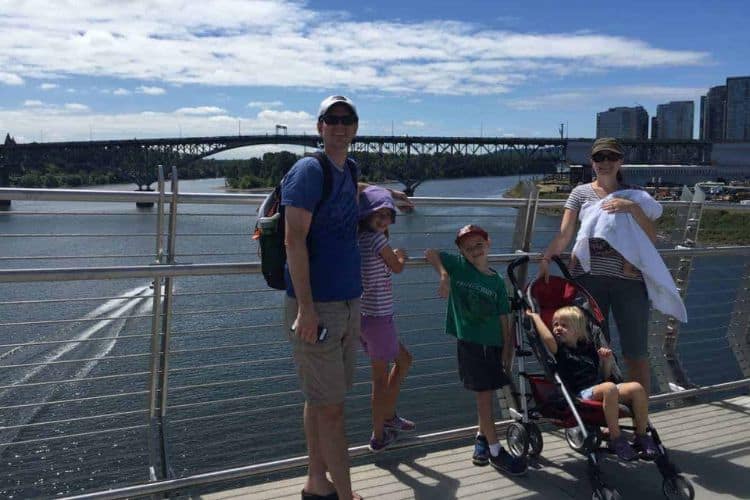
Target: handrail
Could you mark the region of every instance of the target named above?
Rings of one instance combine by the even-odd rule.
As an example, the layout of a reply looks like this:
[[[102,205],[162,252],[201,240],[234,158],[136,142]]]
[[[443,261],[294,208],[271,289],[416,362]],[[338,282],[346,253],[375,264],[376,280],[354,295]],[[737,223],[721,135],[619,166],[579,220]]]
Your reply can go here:
[[[133,191],[73,189],[9,188],[4,187],[0,189],[0,200],[63,201],[132,202],[158,202],[160,194],[158,191]],[[235,193],[179,193],[176,200],[181,204],[214,204],[237,205],[257,205],[266,198],[266,194],[248,193],[239,194]],[[526,204],[526,198],[480,198],[458,197],[417,197],[412,198],[417,205],[458,206],[462,205],[508,207],[520,207]],[[750,206],[724,202],[712,202],[707,205],[718,209],[729,210],[750,211]],[[563,206],[566,200],[546,199],[539,199],[538,204],[545,207]],[[689,201],[660,201],[665,206],[687,206]],[[173,194],[167,190],[164,194],[167,198]]]
[[[156,276],[166,277],[219,275],[256,273],[260,272],[260,262],[234,262],[236,263],[200,264],[174,264],[73,268],[26,269],[0,270],[0,283],[14,282],[67,281],[136,278],[152,278]],[[726,246],[670,249],[660,249],[659,253],[663,256],[691,257],[725,255],[750,255],[750,245],[745,246]],[[489,259],[491,263],[507,263],[523,255],[528,255],[532,263],[542,259],[542,254],[538,252],[520,253],[490,254]],[[412,266],[425,266],[429,264],[424,257],[410,257],[406,264]],[[567,258],[570,254],[562,254],[561,257]]]

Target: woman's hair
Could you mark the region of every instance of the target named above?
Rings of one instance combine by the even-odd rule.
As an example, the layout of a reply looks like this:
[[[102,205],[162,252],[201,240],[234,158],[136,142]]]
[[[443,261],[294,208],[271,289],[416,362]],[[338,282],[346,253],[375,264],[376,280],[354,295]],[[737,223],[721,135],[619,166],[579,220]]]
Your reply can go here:
[[[586,318],[583,312],[578,307],[570,306],[566,306],[560,308],[555,311],[555,316],[562,317],[569,323],[570,327],[578,333],[581,337],[587,341],[589,340],[587,324]]]

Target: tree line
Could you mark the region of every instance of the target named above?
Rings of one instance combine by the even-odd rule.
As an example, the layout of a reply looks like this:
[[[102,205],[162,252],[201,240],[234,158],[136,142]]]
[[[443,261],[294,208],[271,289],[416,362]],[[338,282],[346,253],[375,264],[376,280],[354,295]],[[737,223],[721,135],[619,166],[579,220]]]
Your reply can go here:
[[[435,154],[406,156],[393,154],[357,153],[353,155],[358,163],[362,179],[371,182],[380,182],[390,180],[411,182],[428,179],[513,175],[523,173],[548,173],[554,171],[555,159],[548,157],[526,159],[511,150],[494,154],[472,155]],[[143,190],[156,181],[156,169],[138,164],[125,164],[115,168],[82,169],[79,165],[68,166],[61,161],[33,167],[23,167],[20,172],[10,177],[11,185],[30,188],[37,187],[56,188],[134,182]],[[236,189],[248,189],[274,186],[280,182],[283,176],[300,157],[294,153],[283,151],[264,154],[259,158],[228,160],[206,159],[197,160],[179,167],[179,175],[181,179],[224,177],[227,186]]]

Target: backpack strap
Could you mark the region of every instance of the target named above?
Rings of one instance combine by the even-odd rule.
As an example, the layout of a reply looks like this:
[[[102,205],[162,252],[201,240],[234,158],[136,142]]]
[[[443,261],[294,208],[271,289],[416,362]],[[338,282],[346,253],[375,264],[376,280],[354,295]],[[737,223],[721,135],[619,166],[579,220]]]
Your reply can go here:
[[[312,154],[320,164],[323,171],[323,185],[321,198],[316,205],[313,214],[317,213],[321,205],[330,197],[333,186],[333,178],[332,169],[335,168],[325,153],[319,151]],[[357,189],[356,168],[356,164],[348,158],[345,162],[345,167],[349,172],[356,193]]]

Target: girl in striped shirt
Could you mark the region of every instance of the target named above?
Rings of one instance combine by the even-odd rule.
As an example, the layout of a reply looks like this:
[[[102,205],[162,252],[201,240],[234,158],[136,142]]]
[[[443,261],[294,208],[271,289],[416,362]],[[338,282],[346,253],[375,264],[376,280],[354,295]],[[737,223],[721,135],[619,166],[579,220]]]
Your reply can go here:
[[[388,241],[388,226],[395,222],[395,206],[389,190],[375,186],[370,186],[361,191],[359,203],[359,244],[362,262],[361,268],[363,291],[361,299],[361,342],[371,361],[372,373],[372,412],[373,430],[369,445],[371,452],[379,452],[395,442],[399,432],[415,430],[414,422],[398,416],[396,412],[396,404],[401,384],[412,363],[412,355],[399,340],[393,317],[392,272],[400,273],[408,256],[404,250],[391,248]]]

